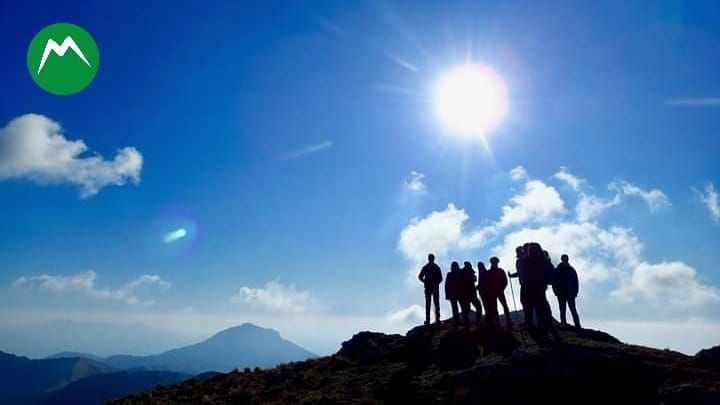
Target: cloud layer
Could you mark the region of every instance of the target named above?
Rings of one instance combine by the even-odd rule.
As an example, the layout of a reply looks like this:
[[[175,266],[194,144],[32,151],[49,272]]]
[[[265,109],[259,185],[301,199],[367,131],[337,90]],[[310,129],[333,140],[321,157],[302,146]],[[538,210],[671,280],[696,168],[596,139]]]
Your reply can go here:
[[[231,302],[247,305],[253,308],[259,309],[270,312],[297,313],[302,313],[307,311],[314,305],[315,299],[309,291],[305,291],[297,290],[293,284],[287,286],[275,281],[271,281],[260,287],[256,287],[242,286],[235,294],[230,297]]]
[[[164,280],[160,276],[151,274],[142,275],[128,282],[122,286],[116,289],[101,289],[96,286],[97,274],[93,271],[88,271],[69,276],[43,274],[38,276],[22,277],[15,280],[13,284],[15,288],[25,288],[36,289],[43,291],[61,294],[69,294],[78,293],[95,298],[116,300],[131,305],[137,304],[150,305],[154,303],[154,300],[142,300],[137,296],[136,292],[140,287],[154,285],[165,288],[170,286],[170,283]]]
[[[0,180],[15,179],[27,179],[43,185],[68,183],[79,185],[81,198],[87,198],[96,194],[104,187],[112,185],[122,186],[128,182],[139,183],[143,160],[142,156],[133,146],[120,149],[112,160],[105,160],[100,155],[82,156],[90,149],[82,140],[70,140],[65,137],[60,124],[42,115],[34,114],[27,114],[18,117],[9,122],[6,127],[0,129]]]
[[[589,297],[597,303],[626,305],[639,303],[648,308],[671,304],[667,311],[678,312],[707,307],[720,300],[720,289],[701,283],[696,270],[689,265],[678,260],[653,263],[643,256],[643,245],[632,229],[622,226],[604,227],[595,221],[603,212],[622,203],[624,197],[638,197],[646,203],[650,212],[654,214],[671,205],[669,199],[660,189],[645,190],[627,181],[615,181],[607,187],[616,194],[611,198],[599,197],[587,191],[587,182],[563,167],[552,177],[571,188],[578,200],[574,212],[565,210],[565,202],[554,186],[530,177],[516,168],[509,174],[515,181],[525,179],[524,189],[513,197],[502,207],[499,219],[477,228],[470,227],[470,217],[467,212],[451,203],[444,210],[431,212],[424,217],[414,219],[401,231],[398,247],[412,265],[408,279],[413,279],[426,254],[432,252],[445,259],[451,254],[462,254],[481,247],[489,247],[493,255],[500,257],[502,266],[514,270],[515,247],[529,241],[538,241],[549,250],[556,263],[561,253],[567,253],[578,270]],[[408,308],[405,312],[393,314],[393,318],[399,319],[413,312]]]

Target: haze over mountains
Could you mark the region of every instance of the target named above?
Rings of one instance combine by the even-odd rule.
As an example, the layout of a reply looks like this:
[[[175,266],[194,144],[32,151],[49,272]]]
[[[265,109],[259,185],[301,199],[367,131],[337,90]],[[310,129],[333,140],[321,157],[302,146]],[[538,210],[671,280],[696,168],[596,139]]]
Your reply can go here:
[[[208,339],[199,343],[167,351],[156,355],[144,356],[114,355],[104,359],[104,362],[118,369],[130,369],[139,368],[181,371],[195,374],[207,371],[221,371],[226,372],[235,368],[252,367],[267,367],[286,362],[314,357],[314,354],[293,343],[282,338],[277,331],[259,327],[250,323],[245,324],[222,331]]]
[[[20,403],[40,401],[44,403],[99,403],[103,401],[154,387],[158,383],[168,384],[181,381],[201,373],[221,371],[226,372],[236,368],[270,367],[282,363],[315,357],[314,354],[291,342],[282,338],[277,331],[246,323],[222,331],[201,342],[149,356],[115,355],[104,358],[90,354],[73,352],[58,353],[43,359],[33,359],[0,352],[0,375],[4,376],[0,381],[0,403]]]
[[[720,347],[702,351],[693,357],[676,352],[626,344],[601,331],[558,326],[561,339],[552,341],[535,329],[516,327],[510,332],[486,326],[467,329],[446,324],[414,327],[406,335],[360,332],[342,344],[342,349],[333,355],[256,371],[237,371],[202,380],[192,379],[171,387],[160,387],[113,402],[120,405],[143,404],[193,404],[202,403],[225,404],[351,403],[470,404],[485,403],[536,404],[621,403],[652,404],[720,404]]]

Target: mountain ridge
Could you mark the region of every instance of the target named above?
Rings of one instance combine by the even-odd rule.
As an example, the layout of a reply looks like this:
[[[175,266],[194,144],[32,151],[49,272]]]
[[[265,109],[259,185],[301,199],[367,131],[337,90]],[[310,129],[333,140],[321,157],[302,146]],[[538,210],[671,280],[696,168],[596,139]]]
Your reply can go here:
[[[516,328],[511,332],[486,327],[466,329],[444,323],[413,328],[406,335],[360,332],[342,344],[342,348],[334,355],[281,365],[273,369],[227,373],[205,380],[192,379],[171,387],[164,387],[118,400],[113,404],[167,403],[190,404],[204,401],[219,404],[242,403],[255,404],[278,403],[412,403],[427,404],[492,402],[527,403],[531,402],[574,403],[585,399],[593,402],[678,403],[720,403],[720,370],[705,365],[717,358],[719,347],[690,356],[676,352],[626,344],[605,332],[567,327],[558,327],[562,342],[548,339],[534,329]]]

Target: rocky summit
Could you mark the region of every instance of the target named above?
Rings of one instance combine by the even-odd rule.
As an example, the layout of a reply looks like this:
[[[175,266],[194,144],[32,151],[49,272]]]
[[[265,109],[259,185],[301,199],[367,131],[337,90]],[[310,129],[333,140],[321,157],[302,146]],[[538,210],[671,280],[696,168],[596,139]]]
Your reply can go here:
[[[720,367],[717,362],[717,348],[702,351],[694,357],[675,352],[625,344],[601,331],[558,327],[560,339],[546,339],[535,331],[517,327],[511,330],[481,327],[466,328],[445,323],[413,328],[405,336],[362,331],[343,344],[335,355],[286,364],[271,369],[239,370],[204,380],[194,379],[170,387],[158,386],[152,391],[117,400],[114,404],[189,404],[212,403],[222,404],[315,403],[398,403],[421,404],[472,403],[613,403],[720,404]]]

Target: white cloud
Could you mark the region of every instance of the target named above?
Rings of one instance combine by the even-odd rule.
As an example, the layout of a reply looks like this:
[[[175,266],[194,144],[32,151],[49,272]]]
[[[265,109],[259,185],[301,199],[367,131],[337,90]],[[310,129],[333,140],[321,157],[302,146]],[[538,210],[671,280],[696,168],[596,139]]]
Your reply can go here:
[[[713,184],[709,183],[705,189],[705,193],[695,190],[698,195],[709,211],[711,217],[716,223],[720,222],[720,197]]]
[[[523,193],[513,196],[507,204],[502,209],[502,215],[497,224],[501,227],[505,227],[530,222],[540,222],[549,220],[564,211],[564,203],[557,191],[552,187],[538,180],[531,180],[525,183],[525,189]]]
[[[401,323],[416,324],[424,321],[425,315],[424,308],[419,305],[413,304],[406,308],[401,309],[390,313],[386,315],[387,320],[392,322]]]
[[[316,144],[303,147],[289,152],[282,157],[283,160],[290,160],[298,158],[307,155],[315,153],[333,146],[333,141],[323,141],[323,142]]]
[[[676,309],[687,309],[700,307],[720,301],[720,289],[701,284],[697,279],[697,273],[695,269],[682,262],[675,261],[673,262],[664,262],[653,264],[643,262],[634,268],[630,281],[611,293],[611,296],[624,302],[633,303],[639,298],[645,299],[654,305],[660,307],[666,307],[671,310]]]
[[[606,200],[590,194],[581,193],[575,209],[578,221],[584,222],[589,221],[598,217],[605,211],[611,207],[619,205],[621,202],[620,196],[616,194],[612,200]]]
[[[464,210],[458,209],[451,202],[445,210],[432,212],[423,219],[415,218],[401,231],[398,247],[405,257],[414,263],[421,263],[430,251],[438,256],[443,256],[457,247],[463,235],[463,225],[468,217]]]
[[[0,180],[13,179],[28,179],[40,184],[56,184],[67,183],[79,185],[81,198],[87,198],[96,194],[104,187],[110,185],[123,185],[128,182],[139,183],[143,160],[142,154],[133,147],[126,147],[119,150],[113,160],[105,160],[99,155],[83,156],[88,150],[88,146],[81,140],[70,140],[65,137],[60,124],[42,115],[34,114],[26,114],[11,120],[6,127],[0,129]]]
[[[258,288],[245,286],[241,287],[238,292],[230,297],[230,301],[235,303],[244,304],[254,308],[265,310],[271,312],[298,313],[305,312],[314,305],[315,299],[309,291],[305,291],[297,290],[293,284],[287,286],[275,281],[269,281],[264,286]]]
[[[661,190],[657,189],[645,190],[633,184],[626,181],[618,181],[620,182],[615,182],[610,185],[610,189],[614,190],[625,195],[638,197],[644,200],[652,213],[657,212],[662,209],[670,206],[671,204],[668,197]]]
[[[638,259],[642,246],[638,240],[631,231],[625,228],[617,227],[606,229],[592,223],[561,222],[561,223],[517,230],[506,234],[501,244],[493,248],[493,254],[499,257],[502,263],[509,269],[514,270],[515,248],[529,241],[538,241],[552,256],[557,264],[560,254],[568,254],[582,281],[587,282],[606,281],[612,279],[619,279],[623,271],[627,271],[638,263]]]
[[[411,171],[410,175],[405,181],[405,189],[411,192],[420,193],[426,191],[426,186],[424,182],[425,174],[415,171]]]
[[[522,192],[512,197],[502,208],[502,214],[498,220],[471,231],[466,230],[470,218],[465,210],[449,203],[445,210],[432,212],[423,218],[415,218],[401,232],[398,246],[414,266],[411,275],[416,275],[418,265],[422,263],[428,251],[442,257],[452,253],[479,248],[500,237],[500,242],[490,250],[500,258],[502,266],[514,271],[515,247],[530,241],[539,241],[550,253],[556,263],[562,253],[568,254],[583,283],[584,297],[599,306],[618,303],[618,293],[627,298],[619,304],[627,304],[632,300],[652,306],[657,306],[661,297],[668,297],[677,311],[701,307],[715,301],[718,295],[717,289],[701,282],[695,269],[681,261],[654,263],[643,257],[643,245],[631,228],[620,226],[606,227],[592,221],[608,208],[621,204],[623,195],[636,196],[643,199],[653,211],[670,204],[666,195],[658,190],[644,190],[626,181],[613,183],[610,187],[617,192],[611,200],[580,192],[573,218],[564,209],[565,204],[557,190],[538,180],[528,180]],[[672,293],[667,288],[671,281],[677,284]],[[672,276],[680,276],[682,281],[673,281]],[[582,180],[575,184],[580,188]]]
[[[170,283],[164,280],[159,275],[143,275],[130,281],[117,289],[101,289],[96,287],[97,274],[93,271],[88,271],[70,276],[54,275],[43,274],[38,276],[20,277],[14,281],[13,286],[20,288],[37,288],[41,290],[56,293],[81,293],[96,298],[117,300],[129,304],[137,304],[150,305],[155,302],[152,300],[141,300],[137,297],[136,292],[140,287],[147,285],[157,285],[161,287],[169,287]]]
[[[528,177],[526,169],[522,166],[516,166],[516,167],[510,170],[510,176],[512,180],[517,181],[526,180]]]
[[[554,175],[555,178],[563,182],[569,186],[575,191],[579,191],[581,187],[585,180],[577,176],[570,173],[566,167],[562,166]]]

